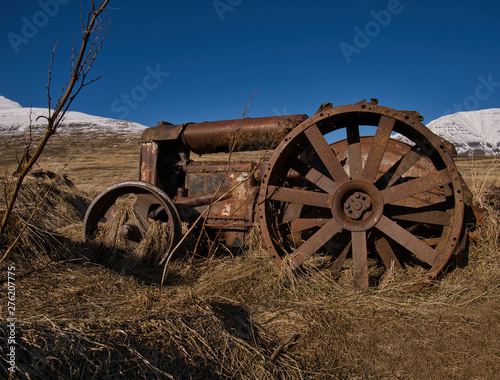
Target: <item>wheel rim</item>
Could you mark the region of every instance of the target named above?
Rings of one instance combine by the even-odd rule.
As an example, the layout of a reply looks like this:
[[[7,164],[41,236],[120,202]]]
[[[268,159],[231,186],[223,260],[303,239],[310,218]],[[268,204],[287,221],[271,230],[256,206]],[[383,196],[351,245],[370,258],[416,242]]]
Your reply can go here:
[[[369,285],[368,258],[376,257],[387,267],[401,267],[414,262],[426,270],[418,284],[425,284],[433,280],[444,267],[456,248],[462,229],[464,207],[461,180],[443,141],[429,130],[411,113],[400,112],[371,103],[359,103],[323,110],[307,120],[291,132],[275,151],[264,174],[259,195],[259,216],[263,237],[271,257],[279,267],[289,266],[293,269],[302,267],[322,250],[334,270],[341,268],[347,256],[352,254],[354,287],[361,290]],[[330,145],[325,138],[328,133],[343,131],[346,140]],[[390,138],[394,131],[409,139],[413,146],[400,143]],[[372,137],[360,137],[360,130],[373,129]]]
[[[83,235],[85,240],[94,242],[105,247],[108,254],[108,263],[113,266],[118,256],[130,261],[130,266],[146,261],[150,264],[157,265],[164,262],[179,240],[181,232],[180,219],[176,207],[167,195],[159,189],[147,183],[136,181],[128,181],[113,185],[98,195],[94,200],[87,211],[84,221]]]

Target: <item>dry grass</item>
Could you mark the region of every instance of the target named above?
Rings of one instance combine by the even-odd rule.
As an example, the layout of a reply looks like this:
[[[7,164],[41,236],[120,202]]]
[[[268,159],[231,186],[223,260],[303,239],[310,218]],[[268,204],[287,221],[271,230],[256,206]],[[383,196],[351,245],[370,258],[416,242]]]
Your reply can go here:
[[[459,266],[453,263],[434,288],[421,293],[406,294],[402,291],[418,275],[394,269],[385,273],[378,287],[359,292],[353,292],[351,271],[345,270],[335,279],[323,272],[307,273],[294,282],[281,274],[264,251],[257,228],[251,239],[251,249],[239,257],[217,256],[209,260],[173,261],[165,288],[158,287],[162,270],[153,270],[133,276],[120,273],[87,261],[82,255],[92,248],[81,244],[81,212],[71,199],[89,200],[78,188],[58,183],[47,197],[49,207],[42,209],[32,223],[47,236],[57,236],[62,245],[53,244],[53,250],[25,241],[0,271],[3,282],[1,300],[5,300],[5,266],[16,264],[16,309],[18,340],[17,377],[34,379],[143,378],[207,379],[214,378],[261,379],[495,379],[500,377],[500,261],[499,244],[494,231],[498,226],[498,204],[488,204],[485,223],[477,241],[471,244],[467,263]],[[27,215],[39,198],[53,181],[31,181],[16,215]],[[493,175],[486,167],[473,171],[477,177],[476,195],[481,196],[481,177],[488,182]],[[1,345],[1,377],[7,378],[5,362],[7,346]],[[275,350],[292,337],[275,359],[271,362]],[[3,322],[0,330],[4,336],[7,331]]]
[[[55,172],[66,173],[80,190],[88,192],[93,196],[110,185],[123,180],[138,180],[139,166],[139,147],[140,135],[124,135],[100,133],[93,132],[90,136],[82,133],[62,133],[55,136],[50,140],[36,168],[41,168]],[[0,176],[4,176],[5,172],[11,173],[17,168],[17,158],[20,157],[25,143],[17,136],[3,136],[0,140]]]
[[[373,289],[358,294],[328,277],[316,274],[293,285],[282,280],[273,264],[263,256],[250,256],[221,259],[195,265],[175,263],[166,288],[162,289],[102,267],[83,263],[59,263],[20,280],[18,294],[20,343],[19,368],[32,378],[156,378],[237,378],[241,379],[352,378],[384,378],[425,379],[429,378],[494,379],[498,373],[498,320],[498,289],[492,286],[487,294],[471,293],[471,284],[461,280],[453,294],[447,279],[432,292],[407,296],[393,289]],[[275,349],[293,334],[299,334],[272,365],[269,361]]]
[[[500,186],[500,178],[499,174],[500,168],[500,157],[496,156],[474,156],[470,157],[458,157],[456,160],[456,164],[461,174],[476,197],[475,199],[479,201],[484,190],[492,186]]]
[[[7,246],[13,246],[16,257],[42,263],[55,259],[71,256],[71,238],[74,237],[75,228],[81,231],[81,221],[90,202],[90,198],[84,193],[75,188],[71,182],[62,175],[51,173],[51,178],[45,176],[41,178],[27,177],[19,194],[8,225],[6,236],[1,243]],[[2,186],[5,194],[9,194],[14,184],[13,180],[2,179]],[[0,199],[0,209],[2,216],[6,205],[5,196]],[[15,241],[19,237],[19,241]]]
[[[121,267],[124,272],[131,272],[143,266],[149,266],[160,261],[160,255],[169,250],[170,237],[168,224],[160,221],[152,221],[147,231],[144,231],[142,226],[133,207],[137,199],[135,194],[127,194],[118,198],[115,203],[116,209],[116,214],[111,223],[106,223],[103,227],[99,229],[94,240],[94,244],[103,242],[102,246],[94,250],[100,257],[93,256],[94,261],[98,261],[116,269]],[[131,243],[119,238],[119,227],[125,224],[136,226],[141,238],[139,243]]]

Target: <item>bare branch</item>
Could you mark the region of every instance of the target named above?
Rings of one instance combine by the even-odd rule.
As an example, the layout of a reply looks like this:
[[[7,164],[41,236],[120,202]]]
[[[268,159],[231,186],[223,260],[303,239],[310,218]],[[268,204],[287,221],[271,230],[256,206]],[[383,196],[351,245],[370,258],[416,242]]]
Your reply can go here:
[[[31,149],[33,140],[32,129],[32,102],[30,105],[29,119],[28,132],[28,136],[25,142],[25,147],[21,159],[17,158],[18,163],[18,167],[14,173],[20,173],[25,164],[31,159],[30,150]]]
[[[54,53],[57,46],[57,42],[56,42],[51,52],[50,61],[48,72],[48,83],[46,88],[47,90],[48,110],[49,114],[48,115],[50,118],[51,108],[51,99],[50,90],[52,75],[52,67],[54,60]],[[30,119],[30,123],[31,125],[31,121]]]
[[[254,92],[253,92],[249,98],[247,97],[245,105],[243,109],[242,114],[240,118],[241,119],[245,118],[248,111],[248,109],[253,99],[257,94],[259,90],[260,86],[260,84]]]
[[[70,74],[69,81],[63,86],[59,97],[53,110],[51,106],[50,86],[51,82],[54,49],[52,52],[49,68],[49,76],[47,88],[48,116],[46,117],[47,125],[45,133],[38,145],[33,155],[29,155],[29,149],[26,149],[23,155],[23,165],[20,165],[17,179],[7,204],[7,206],[0,225],[0,237],[5,230],[24,179],[39,158],[52,135],[56,133],[69,107],[82,88],[86,85],[90,84],[102,76],[90,81],[85,80],[95,61],[96,57],[102,46],[102,44],[107,35],[109,24],[105,34],[101,34],[102,28],[105,23],[99,18],[109,3],[109,0],[103,0],[99,2],[97,8],[95,0],[91,0],[92,5],[90,11],[89,9],[85,23],[83,16],[83,10],[81,10],[82,29],[82,41],[78,54],[74,45],[73,47],[70,62]],[[30,137],[28,148],[31,146],[32,139],[31,134],[31,119],[30,122]],[[96,36],[89,46],[90,39],[92,35]]]

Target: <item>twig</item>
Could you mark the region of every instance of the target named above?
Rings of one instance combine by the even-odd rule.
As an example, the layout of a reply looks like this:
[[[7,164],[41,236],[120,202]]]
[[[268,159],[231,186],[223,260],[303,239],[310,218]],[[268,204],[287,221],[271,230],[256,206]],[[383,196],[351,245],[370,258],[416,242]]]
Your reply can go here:
[[[174,380],[175,378],[171,375],[170,374],[163,371],[154,365],[147,359],[141,354],[138,351],[131,347],[128,347],[129,350],[145,363],[146,367],[153,371],[154,374],[157,379],[161,379],[163,377]]]
[[[244,119],[245,118],[248,111],[248,109],[253,99],[257,94],[259,90],[260,86],[260,83],[259,85],[255,91],[253,92],[249,98],[247,96],[247,99],[241,115],[240,119]]]
[[[472,303],[473,302],[487,295],[488,293],[488,291],[486,291],[480,295],[469,300],[468,301],[461,304],[460,305],[459,307],[465,307]]]
[[[214,201],[222,187],[228,176],[230,168],[230,163],[231,157],[236,145],[236,138],[237,130],[232,139],[231,145],[229,148],[229,153],[227,161],[227,165],[226,170],[221,180],[215,193],[206,210],[209,212],[214,203]],[[197,241],[194,248],[192,257],[194,257],[197,251],[198,246],[201,240],[202,235],[208,218],[205,218],[202,225]]]
[[[272,363],[276,363],[275,362],[279,356],[283,351],[287,345],[291,343],[298,335],[297,333],[293,333],[275,350],[270,359],[271,364]]]
[[[258,191],[257,187],[255,190],[251,192],[249,196],[243,201],[241,205],[234,210],[227,218],[223,225],[219,229],[210,247],[208,252],[208,256],[211,257],[212,255],[212,251],[216,242],[218,237],[222,231],[223,228],[230,222],[232,217],[242,208],[247,205],[250,200],[250,199],[254,197]],[[255,168],[254,170],[244,181],[240,182],[242,183],[249,179],[253,174],[255,170]]]
[[[164,281],[168,272],[168,265],[172,257],[192,231],[200,220],[210,209],[208,206],[198,217],[193,224],[169,254],[165,262],[160,287],[163,287]],[[215,204],[221,201],[229,194],[242,184],[244,182],[240,182],[223,194],[219,196],[216,200],[211,203],[211,205]]]
[[[24,278],[34,273],[43,271],[45,269],[51,264],[55,262],[52,260],[50,260],[40,267],[36,268],[20,274],[16,275],[16,279],[18,280],[22,278]],[[8,281],[8,277],[3,277],[5,278],[0,279],[0,284],[2,284]]]
[[[231,144],[228,148],[229,152],[227,162],[226,170],[220,183],[215,193],[213,198],[208,207],[210,209],[212,206],[214,200],[221,189],[229,174],[230,166],[232,155],[236,149],[236,145],[238,140],[238,134],[241,128],[237,128],[232,138]],[[245,105],[242,112],[241,117],[239,117],[239,120],[243,120],[246,116],[249,107],[251,102],[258,92],[258,87],[246,101]],[[194,248],[192,257],[196,256],[195,255],[203,233],[207,219],[205,219],[202,226],[196,243]],[[209,250],[208,254],[210,257],[212,248],[215,243],[215,239]],[[220,229],[218,235],[220,233]]]

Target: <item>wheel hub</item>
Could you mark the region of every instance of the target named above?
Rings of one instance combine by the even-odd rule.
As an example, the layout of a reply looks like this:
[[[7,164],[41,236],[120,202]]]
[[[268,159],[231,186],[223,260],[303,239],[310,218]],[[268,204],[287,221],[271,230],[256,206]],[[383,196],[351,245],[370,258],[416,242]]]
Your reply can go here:
[[[139,242],[141,238],[141,233],[137,226],[129,224],[125,224],[121,226],[120,226],[118,230],[118,234],[122,239],[137,242]]]
[[[383,211],[383,199],[378,189],[372,184],[366,181],[360,180],[351,180],[339,187],[333,197],[331,208],[332,213],[338,222],[346,229],[350,231],[365,231],[373,227],[379,221]]]
[[[347,198],[344,204],[344,211],[347,216],[354,220],[358,220],[362,219],[366,212],[370,210],[372,205],[371,200],[367,194],[362,192],[356,192]]]

